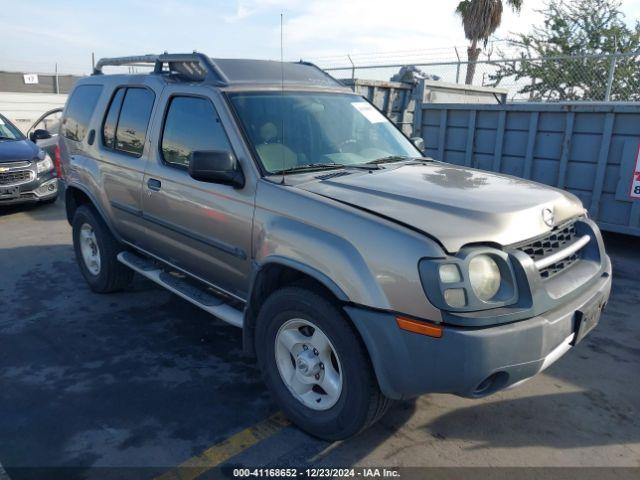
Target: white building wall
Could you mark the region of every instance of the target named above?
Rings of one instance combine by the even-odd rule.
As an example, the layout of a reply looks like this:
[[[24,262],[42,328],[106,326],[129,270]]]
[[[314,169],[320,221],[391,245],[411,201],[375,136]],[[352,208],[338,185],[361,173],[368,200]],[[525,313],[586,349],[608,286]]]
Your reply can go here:
[[[26,93],[0,92],[0,112],[25,133],[29,128],[41,115],[47,111],[55,108],[64,106],[67,98],[66,94]]]

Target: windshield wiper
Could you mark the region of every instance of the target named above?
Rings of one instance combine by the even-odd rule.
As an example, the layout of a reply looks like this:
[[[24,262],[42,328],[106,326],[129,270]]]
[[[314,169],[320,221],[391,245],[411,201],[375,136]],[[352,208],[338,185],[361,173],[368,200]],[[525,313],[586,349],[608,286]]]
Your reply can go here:
[[[0,136],[0,140],[16,140],[16,139],[12,137]]]
[[[390,163],[407,160],[413,160],[416,158],[414,157],[398,155],[390,155],[360,164],[358,165],[377,165],[385,163]]]
[[[346,167],[344,165],[336,163],[309,163],[298,165],[282,170],[271,172],[272,175],[278,175],[291,173],[296,172],[310,171],[342,168]]]

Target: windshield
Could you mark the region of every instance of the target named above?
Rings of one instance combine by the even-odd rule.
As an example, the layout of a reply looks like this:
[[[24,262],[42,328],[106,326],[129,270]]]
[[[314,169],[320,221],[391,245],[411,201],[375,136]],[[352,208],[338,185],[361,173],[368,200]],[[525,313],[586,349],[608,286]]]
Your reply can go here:
[[[0,141],[13,140],[22,140],[26,137],[12,124],[4,116],[0,115]]]
[[[331,93],[270,92],[266,93],[240,93],[229,96],[265,170],[270,173],[307,166],[314,168],[363,164],[389,157],[420,157],[420,153],[406,137],[385,117],[361,97],[347,94]]]

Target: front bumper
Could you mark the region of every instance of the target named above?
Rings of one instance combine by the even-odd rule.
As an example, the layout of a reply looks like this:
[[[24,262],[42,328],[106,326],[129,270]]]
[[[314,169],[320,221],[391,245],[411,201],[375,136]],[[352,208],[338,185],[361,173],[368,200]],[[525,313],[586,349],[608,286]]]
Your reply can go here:
[[[452,393],[469,397],[480,397],[521,382],[535,375],[547,367],[570,349],[574,333],[576,313],[583,307],[597,301],[604,305],[608,300],[611,288],[611,264],[609,258],[604,256],[605,267],[597,279],[586,289],[568,303],[533,318],[495,326],[467,328],[456,326],[444,326],[442,338],[434,338],[399,330],[392,314],[372,311],[350,306],[345,308],[361,335],[368,349],[380,387],[385,395],[393,399],[410,398],[425,393]]]
[[[0,206],[27,203],[37,203],[35,202],[50,200],[57,197],[59,189],[58,180],[53,173],[39,176],[32,181],[18,186],[19,193],[17,197],[4,198],[0,195]]]

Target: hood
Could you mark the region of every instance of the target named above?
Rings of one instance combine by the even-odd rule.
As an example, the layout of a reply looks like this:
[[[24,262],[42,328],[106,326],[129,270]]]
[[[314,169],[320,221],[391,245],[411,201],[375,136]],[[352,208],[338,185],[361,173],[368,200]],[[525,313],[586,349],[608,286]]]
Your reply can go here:
[[[24,140],[14,140],[0,141],[0,163],[20,161],[30,161],[37,157],[39,152],[39,147],[32,142],[26,139]]]
[[[553,210],[555,225],[585,212],[576,196],[561,190],[514,177],[440,163],[427,164],[421,163],[389,167],[369,172],[348,174],[301,184],[297,187],[379,215],[411,227],[437,239],[450,252],[457,252],[464,244],[477,243],[496,243],[504,246],[516,243],[545,233],[553,229],[543,221],[542,210],[547,207]]]

